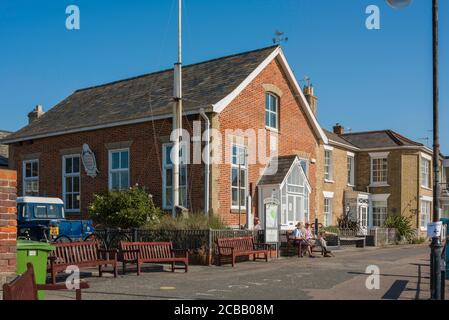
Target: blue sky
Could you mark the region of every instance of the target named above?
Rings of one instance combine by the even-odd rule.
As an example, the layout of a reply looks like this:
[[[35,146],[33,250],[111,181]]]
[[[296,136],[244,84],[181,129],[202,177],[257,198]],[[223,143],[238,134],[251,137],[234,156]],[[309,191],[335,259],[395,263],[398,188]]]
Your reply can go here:
[[[289,38],[284,47],[288,59],[298,79],[308,76],[312,78],[319,101],[318,118],[323,127],[330,129],[337,121],[355,131],[393,129],[413,139],[430,138],[429,147],[432,143],[431,0],[414,0],[411,6],[403,10],[393,10],[381,0],[185,0],[184,47],[184,63],[191,63],[270,45],[275,29],[284,31]],[[120,1],[95,0],[49,1],[0,0],[0,106],[1,110],[0,129],[14,131],[26,125],[28,112],[37,104],[43,104],[45,111],[77,89],[171,67],[176,59],[176,0],[142,0]],[[441,131],[443,152],[449,153],[449,1],[440,1],[441,91]],[[65,9],[70,4],[78,5],[81,12],[81,31],[68,31],[65,27]],[[365,29],[365,8],[372,3],[381,8],[381,29],[372,31]]]

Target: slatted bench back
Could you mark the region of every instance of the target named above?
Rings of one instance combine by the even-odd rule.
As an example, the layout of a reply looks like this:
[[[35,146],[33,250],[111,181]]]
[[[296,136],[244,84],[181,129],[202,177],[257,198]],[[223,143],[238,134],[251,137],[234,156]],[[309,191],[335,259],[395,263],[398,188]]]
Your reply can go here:
[[[75,242],[71,243],[67,243],[55,244],[55,249],[49,255],[56,257],[55,264],[61,264],[68,265],[100,260],[98,253],[99,245],[95,242]]]
[[[161,261],[161,260],[173,258],[173,246],[172,242],[121,242],[121,248],[123,252],[123,258],[126,260],[132,260],[137,258],[137,252],[126,252],[126,250],[139,250],[139,258],[144,261]]]
[[[240,237],[236,238],[218,238],[217,240],[217,244],[220,249],[221,253],[226,254],[231,254],[231,249],[221,247],[232,247],[234,248],[234,252],[244,252],[253,251],[254,249],[254,239],[251,237]]]

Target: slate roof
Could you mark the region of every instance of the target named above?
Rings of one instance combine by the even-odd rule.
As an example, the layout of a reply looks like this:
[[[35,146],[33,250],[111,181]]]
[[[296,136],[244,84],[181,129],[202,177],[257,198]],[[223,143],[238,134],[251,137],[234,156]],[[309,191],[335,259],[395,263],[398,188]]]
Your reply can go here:
[[[361,132],[343,134],[340,137],[349,142],[355,146],[361,149],[371,149],[387,147],[393,147],[410,146],[423,147],[424,145],[420,143],[411,140],[391,130],[383,130],[379,131]]]
[[[273,175],[263,175],[257,185],[274,185],[281,184],[284,180],[293,163],[297,157],[296,155],[290,155],[288,156],[282,156],[272,159],[268,165],[268,167],[275,166],[277,161],[277,167],[278,165],[277,172]]]
[[[323,129],[324,132],[329,140],[346,145],[346,146],[354,148],[355,146],[348,141],[333,132]]]
[[[59,103],[34,122],[8,137],[8,141],[19,140],[51,134],[77,131],[81,129],[118,124],[143,119],[151,120],[151,117],[170,114],[172,110],[173,97],[173,69],[161,71],[76,91],[71,95]],[[278,46],[269,47],[190,65],[183,68],[183,90],[184,100],[183,107],[185,112],[196,110],[209,107],[223,99],[238,87]]]
[[[8,150],[8,146],[3,144],[0,144],[0,167],[3,167],[8,166],[8,156],[9,158]],[[0,139],[6,138],[7,136],[11,134],[11,132],[4,131],[0,131]]]

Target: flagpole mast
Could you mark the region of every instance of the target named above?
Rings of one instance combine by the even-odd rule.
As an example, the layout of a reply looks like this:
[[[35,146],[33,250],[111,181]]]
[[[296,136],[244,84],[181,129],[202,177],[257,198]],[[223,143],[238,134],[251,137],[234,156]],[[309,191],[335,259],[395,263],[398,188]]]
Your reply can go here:
[[[176,210],[179,205],[179,196],[180,174],[180,141],[182,125],[182,0],[178,0],[178,61],[175,65],[174,70],[174,98],[175,102],[173,105],[173,130],[177,132],[173,146],[173,150],[172,155],[174,155],[174,160],[172,158],[173,166],[172,211],[173,217],[176,217]]]

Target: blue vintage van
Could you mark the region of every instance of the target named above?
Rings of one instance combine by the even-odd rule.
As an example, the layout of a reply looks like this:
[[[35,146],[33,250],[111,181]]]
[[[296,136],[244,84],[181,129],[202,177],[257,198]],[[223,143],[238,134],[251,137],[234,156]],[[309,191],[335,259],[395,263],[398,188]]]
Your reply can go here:
[[[62,200],[57,198],[37,197],[19,197],[17,200],[17,217],[18,237],[37,241],[64,242],[80,241],[85,240],[93,234],[94,230],[93,225],[91,220],[66,220],[64,210],[64,204]]]

